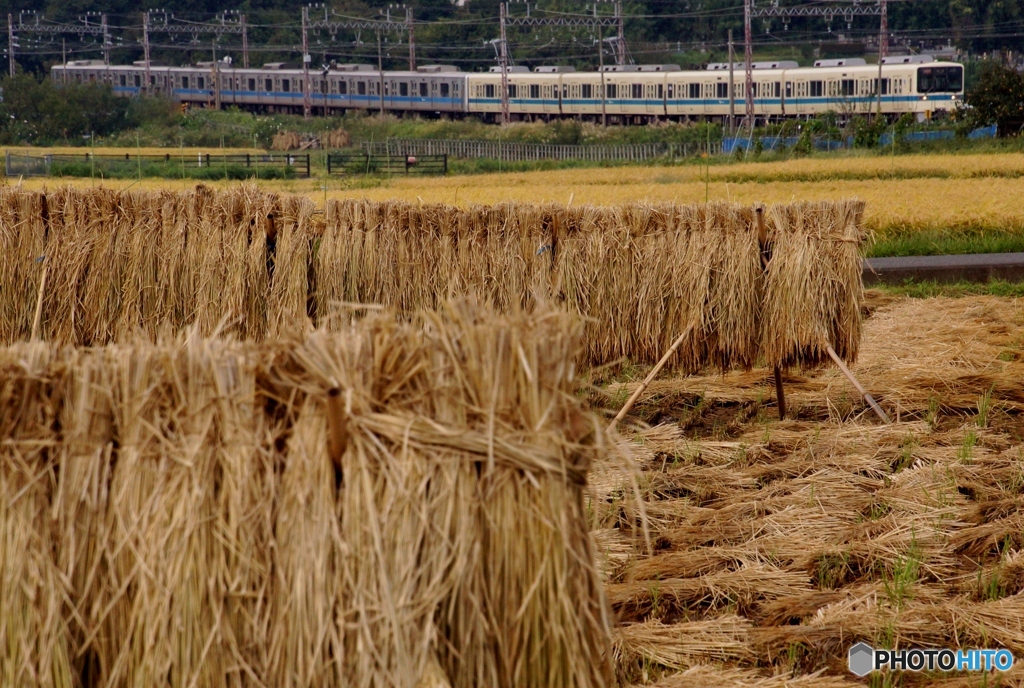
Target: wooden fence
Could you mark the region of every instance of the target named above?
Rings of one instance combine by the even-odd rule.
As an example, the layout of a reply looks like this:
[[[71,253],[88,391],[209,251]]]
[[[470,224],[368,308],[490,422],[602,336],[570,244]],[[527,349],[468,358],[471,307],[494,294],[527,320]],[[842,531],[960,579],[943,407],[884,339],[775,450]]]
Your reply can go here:
[[[365,141],[358,144],[365,153],[399,156],[446,155],[456,158],[489,158],[512,162],[518,161],[552,159],[557,160],[586,160],[595,161],[610,160],[639,161],[660,158],[680,158],[705,154],[718,155],[723,151],[721,141],[712,141],[708,143],[661,143],[606,145],[566,145],[522,143],[478,140],[406,139],[392,138],[385,141],[370,142]]]
[[[328,174],[394,174],[445,175],[448,169],[447,155],[393,155],[378,153],[363,153],[359,154],[332,154],[327,156],[327,166],[326,170]]]

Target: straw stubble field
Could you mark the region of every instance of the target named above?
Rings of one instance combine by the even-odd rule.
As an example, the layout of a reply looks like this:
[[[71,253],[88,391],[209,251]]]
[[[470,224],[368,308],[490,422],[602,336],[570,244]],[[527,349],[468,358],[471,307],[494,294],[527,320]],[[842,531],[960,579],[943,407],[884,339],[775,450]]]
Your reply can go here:
[[[1018,656],[1024,651],[1024,541],[1020,514],[1024,487],[1024,303],[987,296],[958,299],[891,299],[875,294],[855,372],[895,419],[893,425],[880,424],[837,370],[790,372],[785,379],[790,418],[777,420],[772,379],[765,370],[655,381],[637,407],[634,419],[650,424],[635,434],[651,547],[646,549],[613,471],[596,471],[591,480],[603,498],[596,533],[605,555],[609,598],[621,626],[616,639],[620,674],[631,681],[662,686],[860,686],[846,668],[845,650],[861,639],[876,647],[1007,647]],[[995,686],[996,676],[905,673],[871,679],[871,685]],[[594,388],[594,403],[615,406],[636,384],[617,381]],[[1024,673],[1017,667],[997,685],[1022,685]]]
[[[600,686],[609,684],[780,686],[855,685],[843,662],[849,644],[1003,646],[1024,653],[1024,540],[1017,511],[1024,491],[1024,305],[1006,299],[861,299],[858,247],[864,235],[861,203],[786,204],[769,207],[762,232],[750,206],[638,204],[617,208],[512,205],[460,209],[419,203],[334,202],[321,214],[309,200],[244,188],[223,194],[202,186],[187,194],[9,190],[3,194],[3,340],[0,361],[0,515],[0,634],[5,682],[56,685],[203,685]],[[679,331],[689,332],[666,374],[648,388],[617,434],[603,431],[608,420]],[[831,343],[896,421],[880,425],[823,353]],[[878,684],[978,686],[978,678],[909,675],[875,678]],[[783,367],[790,418],[777,421],[770,366]],[[357,321],[354,302],[384,303],[398,310]],[[451,306],[449,299],[469,294],[483,304]],[[548,311],[554,304],[589,320]]]

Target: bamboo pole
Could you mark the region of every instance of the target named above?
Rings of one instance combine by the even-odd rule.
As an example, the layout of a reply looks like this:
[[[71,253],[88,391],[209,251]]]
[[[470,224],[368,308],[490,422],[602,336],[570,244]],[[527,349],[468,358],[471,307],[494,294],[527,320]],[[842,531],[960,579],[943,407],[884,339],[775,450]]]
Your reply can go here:
[[[887,424],[891,423],[890,420],[875,400],[863,387],[841,359],[830,344],[826,344],[826,349],[828,354],[851,383],[863,397],[883,422]]]
[[[644,380],[627,401],[614,418],[609,425],[607,429],[609,431],[613,430],[619,421],[626,415],[649,385],[661,370],[683,341],[694,330],[694,325],[690,323],[677,338]]]

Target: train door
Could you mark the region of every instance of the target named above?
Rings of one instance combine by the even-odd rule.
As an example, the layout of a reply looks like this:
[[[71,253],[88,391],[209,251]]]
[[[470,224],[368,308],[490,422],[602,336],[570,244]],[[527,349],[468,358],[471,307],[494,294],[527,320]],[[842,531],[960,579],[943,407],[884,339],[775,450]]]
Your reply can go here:
[[[700,85],[701,91],[701,102],[700,113],[709,114],[712,112],[713,108],[712,104],[715,96],[715,83],[704,83]]]

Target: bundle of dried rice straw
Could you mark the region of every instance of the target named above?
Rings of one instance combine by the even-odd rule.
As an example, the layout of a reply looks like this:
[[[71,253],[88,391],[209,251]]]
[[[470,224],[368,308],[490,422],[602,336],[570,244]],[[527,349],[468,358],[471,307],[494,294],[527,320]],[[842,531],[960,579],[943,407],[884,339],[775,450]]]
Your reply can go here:
[[[862,203],[842,201],[777,205],[769,209],[764,247],[752,208],[723,202],[689,206],[639,203],[615,207],[506,204],[465,208],[400,202],[330,201],[322,215],[306,197],[269,194],[249,185],[222,192],[200,186],[183,193],[64,188],[35,194],[15,188],[0,191],[0,338],[7,343],[37,336],[54,342],[99,345],[142,336],[154,341],[195,325],[204,336],[218,332],[258,341],[341,322],[351,303],[384,305],[406,313],[437,309],[453,297],[468,296],[503,312],[556,306],[587,318],[584,340],[587,363],[600,364],[624,358],[637,363],[655,363],[683,331],[689,333],[668,363],[679,370],[749,368],[759,361],[780,366],[821,364],[830,343],[846,361],[855,359],[860,337]],[[763,269],[762,249],[771,256]]]
[[[504,686],[605,686],[612,681],[610,624],[583,501],[588,467],[610,448],[596,418],[582,411],[572,392],[583,324],[565,313],[498,316],[490,309],[462,304],[401,321],[392,314],[365,318],[337,332],[317,331],[301,342],[262,345],[191,336],[164,344],[119,345],[74,350],[36,342],[0,349],[0,427],[5,435],[0,466],[0,669],[5,684],[229,686],[257,685]]]

